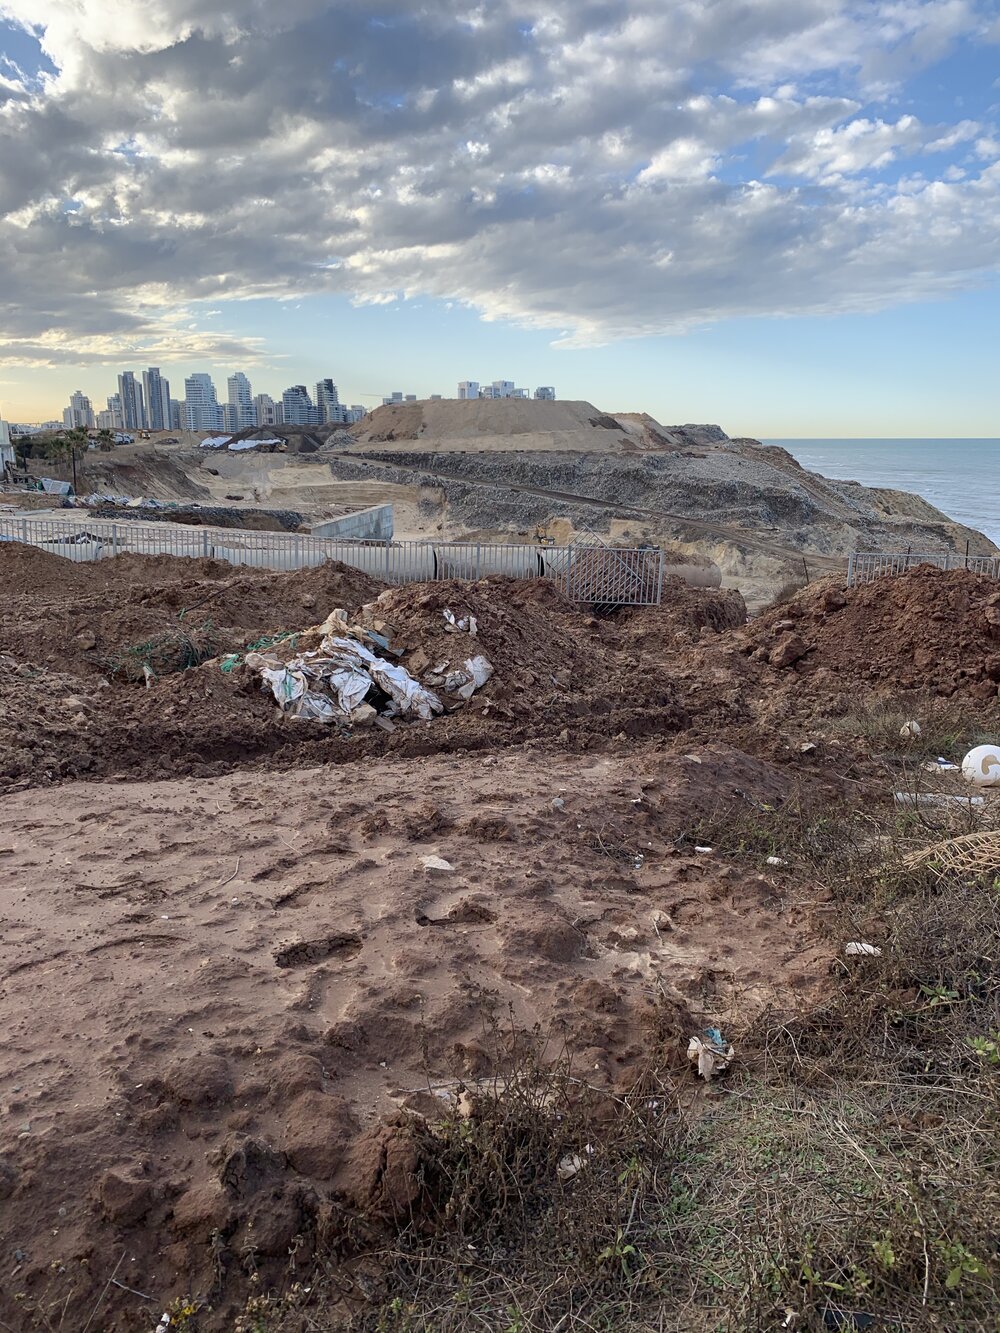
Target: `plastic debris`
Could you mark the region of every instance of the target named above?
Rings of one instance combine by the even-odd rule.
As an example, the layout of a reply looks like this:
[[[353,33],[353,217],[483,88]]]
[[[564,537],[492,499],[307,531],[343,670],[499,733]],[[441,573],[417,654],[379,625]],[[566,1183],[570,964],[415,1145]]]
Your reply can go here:
[[[696,845],[694,849],[695,853],[705,855],[711,854],[715,851],[713,848],[708,846]]]
[[[728,1069],[735,1055],[735,1051],[732,1045],[726,1042],[718,1028],[710,1027],[705,1029],[702,1036],[691,1036],[688,1047],[688,1058],[697,1065],[698,1075],[707,1081]]]
[[[905,740],[918,738],[923,733],[920,725],[917,721],[911,720],[904,723],[900,729],[899,736]]]
[[[992,745],[981,745],[970,750],[963,759],[961,767],[963,775],[968,782],[976,786],[989,787],[1000,785],[1000,747]]]
[[[773,867],[783,867],[789,863],[782,858],[775,856],[769,856],[766,860],[766,864]]]
[[[423,866],[429,873],[449,873],[454,870],[454,866],[442,857],[435,855],[423,855],[420,859]]]
[[[488,659],[480,655],[473,658],[466,659],[459,669],[447,670],[449,664],[444,664],[444,670],[439,669],[427,676],[429,683],[457,696],[465,702],[492,677],[494,669]]]
[[[935,759],[922,765],[925,771],[935,772],[960,771],[960,766],[955,764],[940,756]]]
[[[980,806],[985,805],[985,798],[980,796],[964,796],[960,794],[902,792],[898,791],[893,794],[896,805],[918,807],[922,805],[933,806],[951,805]]]
[[[556,1170],[557,1179],[564,1183],[577,1175],[584,1166],[584,1159],[578,1154],[566,1154],[558,1163]]]
[[[883,950],[879,947],[866,942],[851,941],[845,944],[844,949],[845,956],[861,956],[880,957]]]

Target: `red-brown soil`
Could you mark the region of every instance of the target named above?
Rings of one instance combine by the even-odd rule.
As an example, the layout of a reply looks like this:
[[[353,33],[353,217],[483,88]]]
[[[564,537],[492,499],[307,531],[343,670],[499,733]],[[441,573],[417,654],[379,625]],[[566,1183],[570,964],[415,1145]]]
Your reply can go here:
[[[103,1330],[151,1329],[171,1298],[190,1294],[214,1306],[205,1328],[229,1328],[255,1266],[269,1283],[341,1236],[350,1215],[384,1218],[419,1202],[408,1117],[445,1104],[456,1087],[496,1073],[490,1014],[519,1032],[539,1028],[595,1088],[625,1087],[645,1062],[679,1070],[689,1035],[707,1021],[739,1026],[768,1005],[795,1011],[821,998],[838,940],[823,913],[824,892],[790,867],[693,851],[700,825],[721,813],[773,809],[806,791],[821,801],[877,799],[879,788],[850,768],[857,754],[834,736],[803,752],[818,717],[915,689],[994,698],[996,583],[928,570],[852,592],[826,581],[747,627],[739,595],[668,586],[663,608],[599,617],[564,601],[550,584],[493,579],[388,589],[342,566],[274,576],[203,561],[121,559],[90,567],[0,544],[0,968],[0,1319],[12,1328],[83,1327],[100,1292]],[[336,607],[385,630],[414,674],[482,652],[496,673],[468,705],[434,720],[348,735],[283,718],[248,667],[224,673],[218,660],[135,684],[108,666],[141,640],[210,622],[223,650],[240,651],[263,636],[315,627]],[[446,632],[444,610],[477,618],[477,634]],[[121,1287],[106,1287],[122,1254]]]

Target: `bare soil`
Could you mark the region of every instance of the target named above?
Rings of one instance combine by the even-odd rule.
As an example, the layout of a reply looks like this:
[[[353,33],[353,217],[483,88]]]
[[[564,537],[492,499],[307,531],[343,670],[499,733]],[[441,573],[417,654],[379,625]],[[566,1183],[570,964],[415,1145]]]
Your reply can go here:
[[[708,1022],[738,1029],[769,1008],[803,1014],[826,996],[839,936],[818,878],[726,847],[756,811],[779,812],[808,793],[818,806],[887,800],[864,761],[865,742],[819,732],[824,716],[913,686],[984,700],[993,668],[996,583],[924,570],[854,592],[828,580],[748,626],[740,596],[668,583],[663,608],[605,617],[567,603],[549,583],[495,579],[390,588],[338,566],[267,576],[210,562],[122,559],[84,567],[9,544],[0,547],[0,998],[6,1039],[0,1052],[0,1318],[10,1327],[82,1327],[99,1299],[104,1330],[149,1329],[172,1299],[193,1296],[207,1308],[199,1328],[228,1328],[258,1277],[278,1285],[316,1252],[348,1248],[356,1219],[389,1220],[420,1207],[420,1163],[411,1128],[503,1072],[487,1035],[494,1019],[513,1033],[536,1031],[553,1055],[570,1050],[576,1076],[600,1091],[627,1087],[648,1063],[687,1079],[686,1039]],[[468,705],[433,721],[349,735],[283,719],[247,667],[223,672],[219,657],[139,683],[108,666],[156,634],[217,635],[217,653],[319,624],[337,605],[386,632],[415,676],[482,652],[496,674]],[[476,634],[447,632],[444,610],[477,620]],[[696,850],[709,828],[725,839],[710,852]]]

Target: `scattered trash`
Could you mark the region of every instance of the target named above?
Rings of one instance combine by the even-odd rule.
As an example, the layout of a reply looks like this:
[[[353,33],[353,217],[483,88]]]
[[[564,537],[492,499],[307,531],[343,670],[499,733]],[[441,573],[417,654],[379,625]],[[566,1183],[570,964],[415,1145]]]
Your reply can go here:
[[[705,1028],[703,1036],[691,1036],[688,1047],[688,1058],[697,1065],[698,1075],[709,1082],[716,1074],[724,1072],[730,1065],[735,1055],[734,1047],[725,1041],[719,1028]]]
[[[557,1179],[564,1183],[577,1175],[584,1166],[584,1159],[578,1154],[568,1154],[559,1160],[556,1170]]]
[[[440,687],[466,701],[493,676],[493,666],[483,655],[465,660],[461,668],[449,671],[447,662],[426,677],[430,685]]]
[[[386,717],[416,718],[429,721],[444,709],[438,696],[417,681],[401,666],[387,662],[356,640],[326,635],[318,650],[303,653],[287,662],[261,653],[249,653],[245,660],[250,669],[257,670],[283,710],[292,717],[330,724],[336,722],[356,725],[373,720],[379,711]],[[365,701],[374,688],[377,708]]]
[[[429,873],[448,873],[453,872],[454,866],[449,862],[443,858],[435,855],[423,855],[420,859],[423,866]]]
[[[565,809],[565,800],[561,797],[558,796],[552,799],[551,804],[553,809],[560,811]]]
[[[985,798],[980,796],[965,796],[958,794],[902,792],[898,791],[893,794],[896,805],[918,807],[922,805],[935,806],[950,805],[981,806],[985,804]]]
[[[816,743],[811,741],[800,744],[799,751],[802,754],[808,754],[814,752],[817,748]]]
[[[706,846],[696,845],[694,849],[695,853],[706,855],[711,854],[715,851],[712,847]]]
[[[925,771],[936,772],[955,771],[959,771],[960,766],[952,763],[939,755],[936,759],[927,762],[922,766]]]
[[[446,623],[445,630],[450,633],[463,632],[468,632],[472,637],[476,637],[478,632],[478,624],[475,616],[470,615],[458,620],[450,609],[444,609],[443,614]]]
[[[970,750],[963,759],[961,767],[963,775],[967,781],[976,786],[987,787],[1000,785],[1000,747],[989,745],[981,745]]]
[[[766,864],[773,867],[783,867],[789,863],[782,858],[775,856],[769,856],[766,860]]]
[[[171,1322],[171,1317],[168,1312],[164,1312],[158,1324],[154,1333],[165,1333],[170,1328]]]
[[[883,950],[879,947],[866,942],[862,942],[852,941],[845,944],[844,949],[845,956],[863,956],[880,957]]]
[[[923,733],[920,724],[916,721],[911,720],[904,723],[900,729],[899,736],[905,740],[918,738]]]

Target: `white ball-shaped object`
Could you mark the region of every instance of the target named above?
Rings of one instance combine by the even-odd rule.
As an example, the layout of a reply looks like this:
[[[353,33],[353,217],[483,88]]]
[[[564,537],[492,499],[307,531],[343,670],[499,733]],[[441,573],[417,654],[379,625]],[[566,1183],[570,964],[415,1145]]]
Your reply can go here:
[[[962,772],[967,781],[977,786],[1000,786],[1000,745],[982,745],[971,749],[962,761]]]
[[[919,723],[911,720],[904,723],[900,730],[900,737],[903,739],[913,739],[921,736],[921,728]]]

